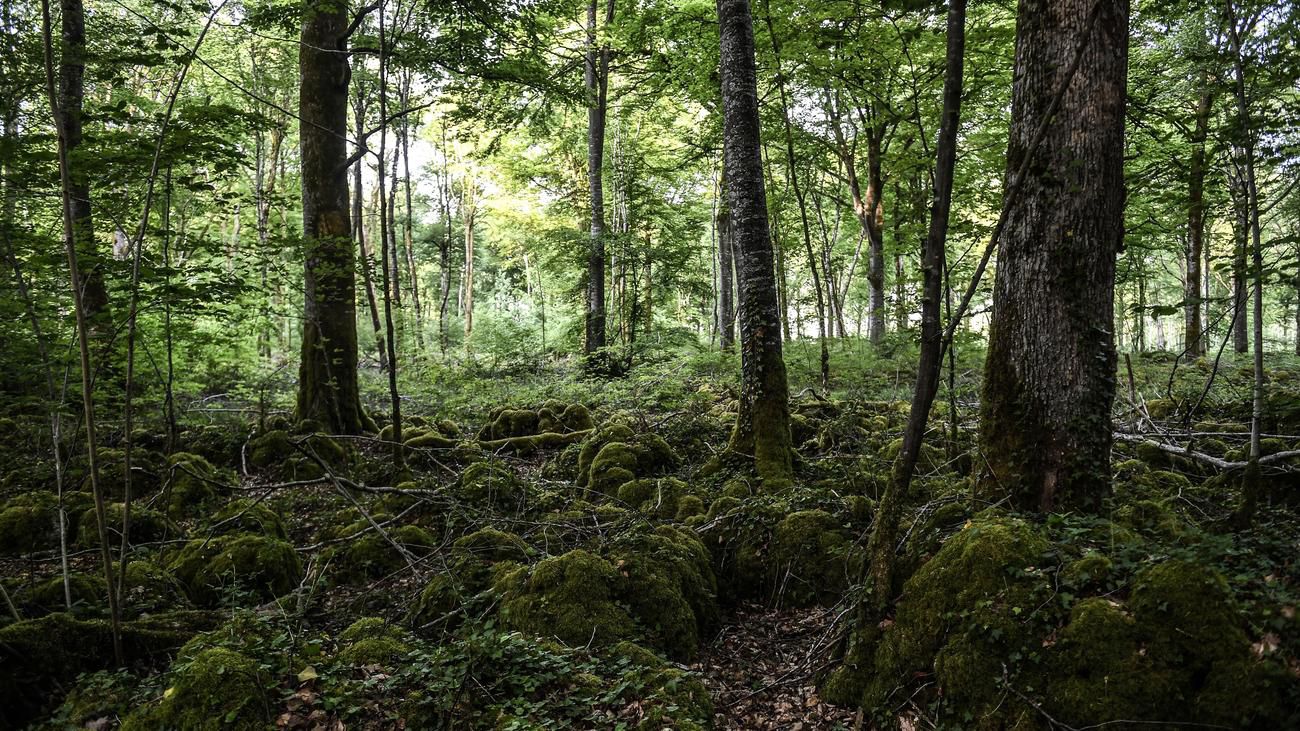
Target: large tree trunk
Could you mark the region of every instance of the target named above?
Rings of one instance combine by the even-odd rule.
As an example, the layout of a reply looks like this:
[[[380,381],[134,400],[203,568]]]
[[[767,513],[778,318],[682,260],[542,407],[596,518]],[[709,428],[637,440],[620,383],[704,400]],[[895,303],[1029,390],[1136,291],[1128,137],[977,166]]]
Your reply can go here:
[[[720,29],[720,65],[723,106],[725,171],[732,230],[738,258],[742,374],[739,413],[729,447],[733,451],[754,457],[756,474],[766,482],[777,484],[789,481],[792,470],[792,451],[789,424],[789,391],[782,351],[781,331],[761,155],[753,26],[748,0],[717,0]]]
[[[982,401],[981,446],[989,470],[980,489],[1009,497],[1013,506],[1024,510],[1099,509],[1110,483],[1111,411],[1114,396],[1116,360],[1113,330],[1115,258],[1122,245],[1125,192],[1123,154],[1128,44],[1128,0],[1020,0],[1008,171],[1018,170],[1037,133],[1046,135],[1009,212],[1001,239]],[[1057,89],[1068,82],[1058,110],[1053,115]]]
[[[355,302],[355,245],[351,236],[347,179],[347,125],[349,69],[346,55],[348,18],[346,3],[309,5],[303,20],[300,49],[300,125],[305,277],[303,332],[296,415],[300,419],[314,419],[335,433],[356,434],[369,424],[360,404],[357,371],[357,340]]]
[[[82,305],[94,340],[109,337],[112,324],[108,316],[109,299],[101,268],[102,260],[95,240],[90,187],[85,162],[78,152],[83,140],[83,112],[85,61],[86,57],[85,14],[82,0],[61,0],[62,55],[59,60],[58,77],[58,106],[60,113],[55,122],[66,149],[69,160],[71,222],[80,268],[79,285],[82,291]]]
[[[1201,290],[1203,275],[1201,265],[1204,247],[1205,223],[1205,212],[1204,187],[1206,172],[1206,144],[1212,99],[1204,73],[1202,79],[1202,90],[1199,94],[1192,142],[1193,146],[1189,172],[1188,241],[1186,253],[1186,271],[1184,293],[1185,353],[1194,358],[1204,354]]]
[[[604,143],[606,122],[608,74],[610,57],[608,48],[597,48],[597,24],[598,0],[591,0],[588,6],[587,47],[584,78],[588,105],[588,176],[590,203],[590,219],[585,339],[585,352],[591,354],[606,345],[605,267],[605,238],[603,180]],[[611,22],[614,10],[614,0],[608,0],[605,16],[605,26]]]

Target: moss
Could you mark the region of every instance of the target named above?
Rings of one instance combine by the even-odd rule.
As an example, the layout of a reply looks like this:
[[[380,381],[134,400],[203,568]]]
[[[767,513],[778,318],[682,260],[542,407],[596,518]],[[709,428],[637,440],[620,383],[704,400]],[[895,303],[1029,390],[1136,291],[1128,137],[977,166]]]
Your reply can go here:
[[[68,586],[71,595],[74,614],[101,607],[106,597],[104,577],[75,572],[68,575]],[[21,602],[43,612],[53,612],[63,610],[66,605],[63,576],[56,576],[37,584],[18,598]]]
[[[1138,500],[1118,508],[1114,513],[1113,520],[1119,525],[1147,532],[1167,538],[1176,538],[1184,532],[1184,527],[1181,521],[1166,503],[1155,500]]]
[[[707,511],[703,501],[700,497],[693,495],[687,495],[682,497],[678,501],[678,506],[675,519],[679,521],[684,521],[692,517],[702,515]]]
[[[13,505],[0,511],[0,554],[20,554],[43,550],[56,546],[58,541],[57,524],[57,512],[55,508],[48,506]]]
[[[405,559],[383,535],[371,530],[348,544],[338,555],[333,566],[333,576],[346,584],[381,578],[402,570],[407,564]],[[437,544],[437,539],[427,530],[417,525],[405,525],[398,527],[385,529],[389,538],[417,558],[429,554]],[[370,526],[368,521],[348,527],[348,535]]]
[[[344,645],[338,656],[343,661],[356,665],[371,665],[394,666],[411,651],[407,635],[402,629],[382,619],[373,617],[359,620],[343,631],[339,638]]]
[[[572,646],[607,645],[630,637],[636,632],[632,616],[618,602],[624,579],[611,563],[585,550],[579,549],[540,562],[530,571],[521,569],[501,578],[496,587],[502,596],[500,614],[506,624],[518,630],[545,637],[554,637]]]
[[[908,580],[892,625],[881,637],[863,699],[864,708],[888,707],[918,674],[934,673],[934,684],[946,700],[978,718],[990,717],[1002,700],[1000,659],[1019,651],[1029,653],[1037,638],[1029,636],[1018,615],[1040,604],[1052,592],[1049,583],[1036,566],[1049,547],[1045,539],[1027,523],[1012,519],[980,518],[955,535]]]
[[[1073,561],[1063,567],[1060,573],[1061,580],[1064,585],[1076,589],[1086,587],[1095,587],[1103,585],[1111,575],[1113,568],[1113,562],[1105,555],[1095,552],[1089,552],[1080,558]]]
[[[712,701],[704,684],[696,677],[670,666],[651,652],[630,641],[621,641],[612,648],[611,654],[628,660],[631,667],[623,674],[623,682],[639,690],[644,700],[640,703],[643,718],[635,728],[641,731],[657,731],[668,728],[684,731],[701,731],[712,727],[714,718]]]
[[[216,485],[220,483],[217,471],[203,456],[184,452],[173,454],[168,460],[169,478],[166,484],[167,497],[166,506],[166,513],[169,518],[176,519],[191,517],[216,500],[220,494]]]
[[[627,442],[635,438],[634,432],[624,424],[609,424],[594,431],[583,443],[578,455],[578,473],[577,484],[581,487],[588,486],[592,462],[603,447],[610,442],[619,441]]]
[[[692,532],[670,526],[661,526],[652,533],[642,532],[621,537],[610,549],[610,560],[626,580],[621,590],[631,611],[650,643],[675,659],[688,660],[695,656],[702,641],[718,623],[717,586],[706,548]]]
[[[420,449],[433,449],[444,450],[456,448],[457,443],[454,439],[450,439],[437,433],[429,432],[405,440],[405,447]]]
[[[122,721],[122,731],[151,731],[155,729],[186,729],[190,731],[261,731],[270,723],[271,698],[268,691],[274,685],[252,659],[231,650],[220,648],[208,648],[173,668],[172,683],[159,703],[137,710]]]
[[[218,511],[212,519],[208,532],[214,535],[222,535],[239,532],[257,533],[272,538],[285,540],[289,537],[284,523],[279,514],[267,507],[265,503],[249,499],[240,499],[228,503]]]
[[[262,599],[271,599],[288,593],[296,587],[302,577],[302,566],[295,550],[286,542],[261,535],[248,533],[234,533],[189,542],[172,561],[169,568],[186,589],[191,599],[200,606],[214,606],[222,600],[224,592],[234,587],[245,590]]]
[[[860,573],[863,563],[863,552],[850,539],[842,523],[821,509],[793,513],[776,525],[771,546],[771,560],[775,565],[777,586],[781,603],[788,606],[807,606],[820,603],[830,604],[838,601],[848,586]]]
[[[516,569],[529,560],[532,550],[522,539],[512,534],[489,528],[480,530],[456,540],[452,545],[446,572],[435,577],[425,586],[408,615],[408,623],[421,627],[437,623],[447,628],[454,626],[457,614],[469,607],[472,598],[484,591],[497,578]]]
[[[265,469],[274,467],[285,462],[298,455],[291,442],[288,432],[280,429],[273,429],[253,439],[250,444],[249,461],[254,467]]]
[[[559,449],[576,444],[589,435],[589,431],[565,433],[543,432],[538,434],[484,441],[480,442],[481,448],[494,453],[514,453],[520,455],[530,455],[538,451]]]
[[[505,510],[519,510],[530,502],[529,486],[518,478],[515,473],[499,461],[491,460],[470,465],[461,475],[459,490],[464,499],[476,505],[486,507],[494,507]]]
[[[124,604],[132,609],[145,612],[160,612],[185,606],[189,603],[179,582],[168,570],[150,561],[137,559],[128,563]],[[119,569],[115,566],[115,574]]]
[[[333,470],[345,469],[349,462],[349,452],[334,440],[318,434],[312,435],[308,438],[294,437],[284,430],[270,430],[250,441],[249,461],[253,466],[289,479],[317,479],[323,476],[324,472],[316,461],[303,454],[294,444],[299,443],[303,448],[317,456]]]
[[[133,545],[156,542],[183,535],[182,530],[161,513],[144,507],[139,504],[133,504],[131,511],[130,540]],[[92,507],[85,510],[80,519],[78,534],[80,543],[87,547],[100,545],[96,510]],[[120,542],[124,508],[123,503],[112,503],[106,506],[105,514],[110,545],[116,546]]]
[[[0,704],[0,728],[20,728],[35,717],[53,689],[66,686],[80,674],[104,669],[115,665],[111,628],[107,620],[78,620],[65,612],[0,627],[0,697],[7,701]],[[198,632],[211,626],[215,618],[205,613],[180,612],[122,623],[123,650],[131,663],[155,660],[165,656]]]
[[[603,447],[592,462],[589,471],[588,487],[593,491],[605,495],[615,495],[622,484],[635,479],[639,460],[637,454],[629,444],[622,442],[610,442]]]
[[[869,524],[875,512],[876,505],[874,500],[865,496],[859,495],[850,495],[845,498],[845,504],[850,516],[855,522],[863,524]]]
[[[618,488],[617,495],[621,502],[648,515],[660,518],[671,518],[677,515],[682,499],[692,496],[688,484],[673,478],[648,478],[625,482]],[[695,512],[703,512],[702,508]]]

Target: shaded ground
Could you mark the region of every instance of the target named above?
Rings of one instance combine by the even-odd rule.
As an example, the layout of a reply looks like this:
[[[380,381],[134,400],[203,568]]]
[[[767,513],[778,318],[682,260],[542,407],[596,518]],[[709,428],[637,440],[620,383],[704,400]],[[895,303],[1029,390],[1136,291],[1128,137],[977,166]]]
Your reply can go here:
[[[769,611],[759,606],[745,606],[727,618],[724,627],[691,668],[701,676],[714,698],[716,729],[756,731],[772,730],[853,729],[860,725],[857,711],[833,706],[822,701],[816,693],[814,676],[827,663],[838,608],[822,608]]]

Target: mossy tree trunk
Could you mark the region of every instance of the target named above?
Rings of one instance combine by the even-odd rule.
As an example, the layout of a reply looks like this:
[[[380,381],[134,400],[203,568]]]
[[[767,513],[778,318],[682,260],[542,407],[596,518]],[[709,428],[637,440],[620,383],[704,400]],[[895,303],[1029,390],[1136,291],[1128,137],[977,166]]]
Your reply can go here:
[[[735,327],[736,312],[735,299],[735,260],[732,235],[730,227],[730,212],[726,203],[727,189],[725,174],[721,176],[720,195],[721,199],[717,216],[717,222],[719,274],[719,323],[720,343],[723,351],[731,352],[734,348],[736,332]]]
[[[1202,71],[1194,129],[1192,135],[1192,153],[1189,166],[1188,243],[1186,254],[1186,271],[1184,291],[1185,309],[1185,325],[1184,348],[1188,356],[1195,358],[1205,353],[1203,333],[1202,281],[1204,277],[1201,266],[1204,249],[1205,223],[1206,209],[1204,191],[1206,172],[1206,144],[1213,97],[1208,85],[1208,74]]]
[[[1123,155],[1128,39],[1128,0],[1019,0],[1008,171],[1018,171],[1037,134],[1044,135],[1032,165],[1025,168],[1019,196],[1008,203],[1005,229],[998,242],[998,261],[989,349],[985,366],[980,441],[987,467],[980,489],[1008,498],[1016,508],[1038,511],[1067,509],[1098,510],[1110,487],[1111,407],[1115,394],[1116,355],[1113,331],[1116,258],[1122,244],[1125,195]],[[1066,88],[1054,115],[1056,89]]]
[[[348,16],[346,3],[315,3],[305,6],[300,48],[300,139],[305,260],[303,333],[296,414],[298,418],[316,420],[334,433],[356,434],[368,424],[359,399],[355,287],[355,248],[349,217],[346,152],[349,72],[347,48]]]
[[[754,457],[756,474],[769,483],[787,482],[792,472],[792,453],[789,423],[789,391],[782,349],[782,338],[761,154],[753,24],[748,0],[716,0],[720,26],[720,65],[723,107],[724,164],[739,283],[739,328],[742,362],[740,406],[729,449]]]

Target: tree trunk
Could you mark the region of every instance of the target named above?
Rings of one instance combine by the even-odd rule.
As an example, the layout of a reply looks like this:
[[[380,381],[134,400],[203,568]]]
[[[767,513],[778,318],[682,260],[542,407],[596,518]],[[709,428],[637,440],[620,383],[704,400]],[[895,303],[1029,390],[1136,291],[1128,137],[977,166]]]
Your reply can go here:
[[[345,35],[349,20],[345,3],[309,5],[303,21],[299,51],[300,79],[300,136],[305,264],[303,331],[296,414],[297,418],[316,420],[334,433],[356,434],[372,424],[361,408],[358,383],[355,287],[355,245],[351,236],[347,179],[347,118],[349,69]]]
[[[60,0],[62,48],[58,71],[58,106],[60,113],[55,122],[58,132],[66,147],[70,180],[69,201],[73,236],[78,256],[83,305],[93,341],[110,338],[113,325],[108,315],[109,299],[101,268],[102,259],[95,240],[90,187],[85,171],[88,163],[78,152],[83,140],[83,112],[85,61],[87,55],[85,31],[85,12],[82,0]]]
[[[474,301],[473,297],[474,275],[474,230],[476,211],[476,182],[468,173],[462,180],[462,197],[461,208],[464,242],[465,265],[462,286],[462,307],[464,326],[465,345],[468,349],[473,330]]]
[[[598,0],[591,0],[588,6],[587,47],[584,77],[588,107],[588,176],[590,203],[590,219],[585,339],[585,352],[590,354],[604,347],[606,343],[605,278],[605,247],[603,179],[604,142],[606,122],[608,74],[610,57],[608,48],[597,46],[597,26]],[[614,0],[608,0],[605,15],[605,26],[609,25],[613,18]]]
[[[1206,144],[1209,120],[1212,106],[1212,97],[1205,74],[1202,73],[1202,89],[1199,95],[1192,141],[1193,146],[1189,174],[1188,242],[1186,253],[1186,271],[1184,293],[1184,318],[1185,326],[1184,347],[1188,356],[1194,358],[1204,354],[1201,287],[1203,275],[1201,265],[1204,248],[1205,214],[1204,186],[1206,171]]]
[[[1248,272],[1248,255],[1250,228],[1250,214],[1247,188],[1244,170],[1240,170],[1235,174],[1230,174],[1229,179],[1235,217],[1233,230],[1234,240],[1232,271],[1233,303],[1233,340],[1234,352],[1244,354],[1249,352],[1249,299],[1247,290]],[[1243,158],[1244,154],[1238,149],[1234,149],[1234,157]]]
[[[721,202],[718,209],[717,222],[719,261],[719,332],[722,351],[731,351],[734,347],[736,317],[734,295],[735,290],[733,238],[730,225],[730,209],[726,203],[727,189],[725,174],[721,178],[720,186]]]
[[[922,254],[923,285],[922,289],[921,348],[915,389],[901,448],[893,469],[891,482],[882,499],[868,547],[871,578],[877,601],[882,605],[892,597],[893,566],[902,499],[908,492],[924,439],[928,420],[939,386],[943,354],[941,310],[945,272],[947,230],[949,225],[963,87],[966,0],[950,0],[947,19],[947,44],[942,116],[937,145],[933,195],[929,227]]]
[[[981,481],[980,490],[1008,497],[1015,508],[1042,511],[1062,509],[1099,510],[1110,485],[1111,413],[1115,387],[1116,354],[1113,336],[1115,259],[1122,245],[1125,190],[1123,159],[1128,39],[1128,0],[1020,0],[1008,171],[1017,171],[1037,135],[1044,134],[1037,158],[1028,167],[998,243],[998,265],[983,393],[980,441],[989,472]],[[1054,115],[1056,89],[1069,83]],[[1054,117],[1052,125],[1042,126],[1045,117]]]
[[[412,186],[410,163],[410,119],[404,116],[401,131],[401,152],[404,169],[404,192],[405,204],[404,245],[412,305],[414,310],[416,342],[417,347],[423,349],[423,312],[421,300],[421,285],[414,253]],[[409,75],[404,79],[402,91],[402,108],[408,109],[410,101],[410,79]]]
[[[720,69],[723,105],[725,170],[732,230],[738,257],[742,373],[739,411],[729,450],[754,457],[756,474],[767,483],[777,485],[788,482],[792,472],[792,451],[789,424],[789,393],[784,360],[761,153],[753,26],[748,0],[717,0],[720,34]]]
[[[883,203],[882,146],[885,130],[883,125],[868,131],[868,187],[858,215],[868,235],[869,252],[867,277],[870,291],[870,306],[869,339],[874,345],[880,343],[885,333],[885,274],[883,236]]]
[[[366,238],[367,228],[364,223],[364,192],[362,178],[363,159],[359,157],[352,167],[353,180],[352,197],[352,227],[353,235],[358,244],[361,261],[361,268],[370,318],[375,340],[375,345],[381,369],[387,370],[387,359],[374,284],[372,260]],[[357,139],[365,132],[365,94],[357,93],[353,102]]]

